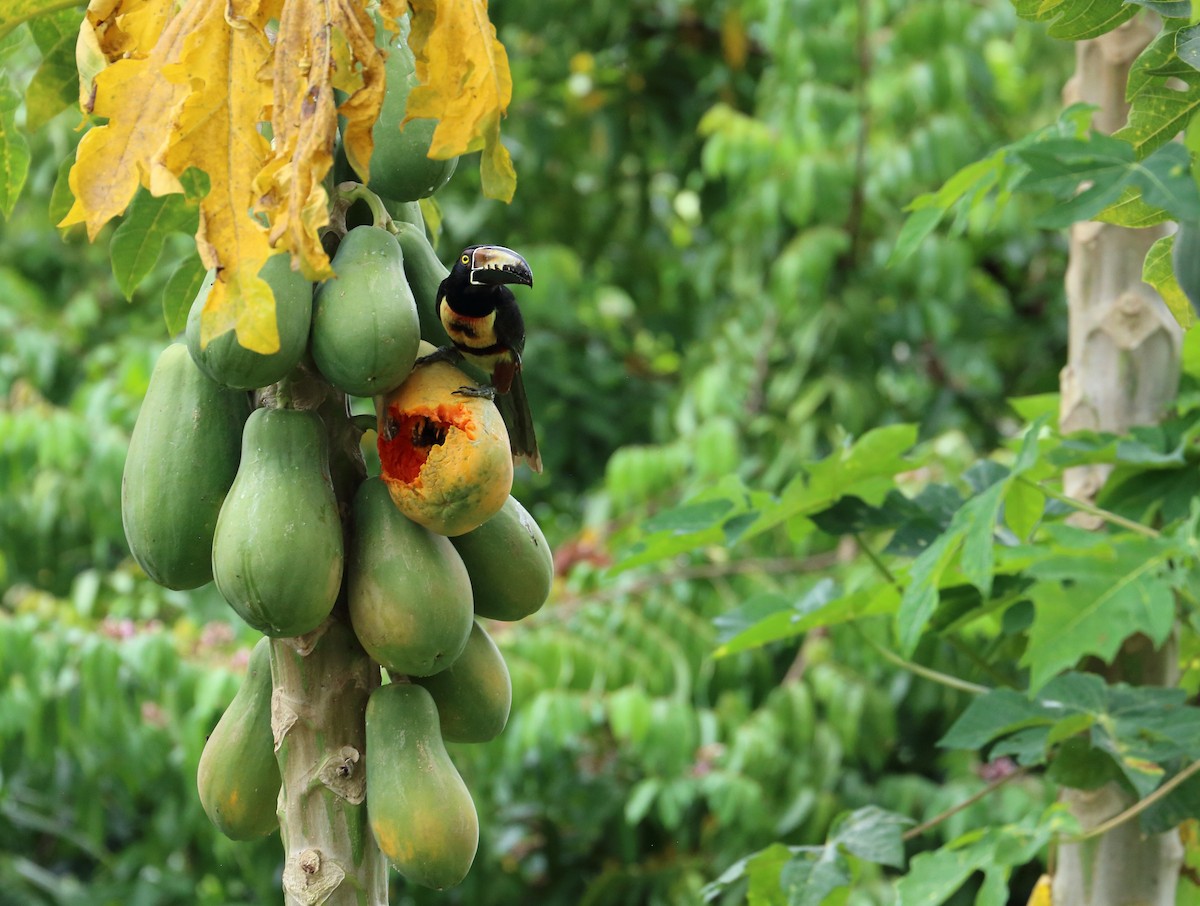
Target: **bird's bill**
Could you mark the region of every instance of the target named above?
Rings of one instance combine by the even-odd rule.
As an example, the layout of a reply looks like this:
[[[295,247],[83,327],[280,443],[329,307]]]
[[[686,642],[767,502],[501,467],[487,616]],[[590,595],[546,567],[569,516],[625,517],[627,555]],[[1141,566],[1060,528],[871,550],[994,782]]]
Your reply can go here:
[[[470,282],[475,285],[520,284],[532,286],[533,280],[530,266],[522,256],[513,250],[499,246],[478,246],[472,253],[470,276]]]

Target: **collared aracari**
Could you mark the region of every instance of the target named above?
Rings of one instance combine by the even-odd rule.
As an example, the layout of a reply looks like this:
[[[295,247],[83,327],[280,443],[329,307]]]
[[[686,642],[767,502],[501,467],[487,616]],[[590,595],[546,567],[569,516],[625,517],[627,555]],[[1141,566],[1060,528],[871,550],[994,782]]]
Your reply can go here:
[[[528,463],[536,473],[542,468],[533,421],[521,373],[525,333],[524,322],[515,297],[507,284],[533,285],[531,268],[524,258],[513,250],[501,246],[478,245],[465,248],[439,287],[436,304],[437,316],[454,346],[445,347],[419,361],[438,359],[463,360],[490,375],[491,387],[461,388],[457,393],[487,397],[494,400],[507,426],[514,458]]]

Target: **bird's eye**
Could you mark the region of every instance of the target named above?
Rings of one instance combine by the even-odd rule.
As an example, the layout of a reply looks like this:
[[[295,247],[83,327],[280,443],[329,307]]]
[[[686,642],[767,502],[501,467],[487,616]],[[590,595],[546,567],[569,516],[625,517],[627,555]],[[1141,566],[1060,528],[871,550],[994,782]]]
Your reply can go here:
[[[465,265],[470,263],[470,256],[465,254],[461,258],[461,263]]]

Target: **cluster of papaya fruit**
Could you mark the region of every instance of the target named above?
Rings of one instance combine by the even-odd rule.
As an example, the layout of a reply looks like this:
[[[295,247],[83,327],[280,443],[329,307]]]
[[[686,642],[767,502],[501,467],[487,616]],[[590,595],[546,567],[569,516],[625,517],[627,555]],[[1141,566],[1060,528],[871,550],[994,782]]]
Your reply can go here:
[[[190,589],[212,581],[240,618],[264,635],[252,652],[246,679],[206,743],[197,776],[201,802],[216,827],[234,840],[263,836],[279,826],[280,773],[272,728],[271,639],[318,634],[332,620],[350,624],[362,648],[390,680],[372,691],[365,712],[367,811],[376,842],[394,866],[412,882],[441,889],[461,882],[474,858],[479,832],[474,804],[443,743],[484,742],[499,734],[507,721],[512,689],[504,659],[480,619],[515,621],[539,609],[548,596],[553,573],[551,555],[538,524],[511,494],[512,460],[506,428],[490,398],[454,393],[472,380],[451,363],[417,361],[437,339],[433,310],[438,285],[447,274],[411,209],[447,181],[455,163],[427,159],[432,123],[416,121],[397,131],[412,78],[412,55],[400,39],[388,57],[389,90],[377,130],[370,191],[396,207],[409,209],[409,222],[366,223],[344,232],[332,260],[337,277],[315,286],[291,269],[286,254],[270,258],[260,273],[274,291],[280,346],[271,356],[248,351],[230,331],[202,345],[199,322],[211,279],[194,301],[183,340],[167,347],[157,361],[130,442],[122,489],[122,517],[131,553],[152,580],[172,589]],[[349,488],[334,480],[330,462],[347,453],[330,439],[356,429],[349,397],[375,398],[381,475],[358,473]],[[298,405],[290,390],[306,382],[324,387],[321,405]]]

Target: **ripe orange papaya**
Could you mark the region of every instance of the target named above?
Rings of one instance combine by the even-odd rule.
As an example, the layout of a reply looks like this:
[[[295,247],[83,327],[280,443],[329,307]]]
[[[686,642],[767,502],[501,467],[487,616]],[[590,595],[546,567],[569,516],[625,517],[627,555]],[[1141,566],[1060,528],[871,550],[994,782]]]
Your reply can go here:
[[[451,539],[471,577],[475,614],[504,622],[519,620],[539,610],[548,598],[554,575],[553,557],[541,529],[533,518],[517,500],[510,496],[499,511],[486,522],[474,530]]]
[[[201,314],[213,283],[213,272],[207,278],[191,307],[186,325],[186,340],[189,352],[199,368],[212,379],[225,386],[247,390],[264,387],[280,380],[295,368],[307,348],[312,310],[313,284],[291,268],[289,255],[285,253],[271,256],[259,273],[273,291],[280,346],[276,353],[265,355],[247,349],[239,344],[234,331],[230,330],[214,338],[205,346],[201,347]]]
[[[400,384],[412,369],[420,340],[420,325],[415,302],[405,276],[401,248],[396,238],[384,228],[365,225],[350,230],[342,239],[331,263],[337,276],[320,284],[314,296],[311,335],[311,352],[319,371],[334,385],[348,394],[367,397],[385,393]]]
[[[278,827],[277,801],[281,785],[281,777],[275,755],[271,719],[272,688],[269,639],[261,638],[252,650],[247,673],[238,691],[205,744],[197,771],[197,786],[202,807],[212,823],[222,833],[233,840],[246,840],[267,835]]]
[[[136,561],[153,581],[171,589],[192,589],[211,581],[211,552],[218,513],[237,472],[242,430],[250,411],[249,395],[219,385],[199,370],[182,343],[165,348],[156,363],[131,437],[122,479],[121,510],[126,539]]]
[[[378,478],[369,478],[360,485],[352,503],[353,533],[347,570],[347,601],[354,631],[366,652],[392,673],[424,677],[448,668],[461,655],[470,634],[473,620],[470,580],[450,541],[405,518],[394,506],[386,488]]]
[[[441,737],[437,707],[426,688],[406,682],[393,682],[372,691],[366,710],[367,813],[374,838],[387,859],[408,881],[435,889],[445,889],[460,884],[472,865],[478,844],[478,818],[471,795],[449,757]]]
[[[328,443],[322,421],[315,412],[279,409],[258,409],[248,418],[243,435],[241,465],[218,517],[212,550],[212,571],[219,591],[236,612],[252,627],[272,637],[294,637],[314,630],[328,617],[336,600],[343,571],[343,535],[328,465]]]
[[[433,676],[412,680],[429,691],[437,706],[443,740],[450,742],[481,743],[497,737],[506,725],[512,702],[512,687],[508,669],[500,650],[480,624],[476,621],[464,651],[449,668]]]
[[[501,509],[512,487],[513,465],[507,429],[495,404],[489,399],[455,393],[461,388],[475,385],[462,371],[444,361],[418,365],[404,382],[391,393],[376,400],[381,475],[397,507],[406,517],[446,537],[462,534],[480,526]],[[422,343],[421,354],[435,351],[429,343]]]

